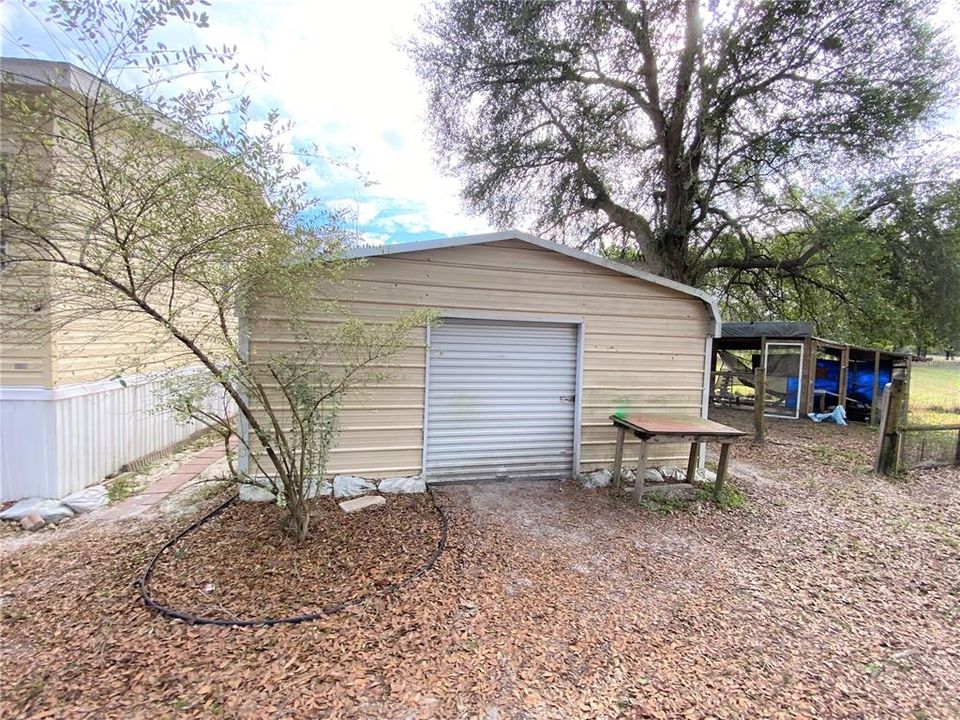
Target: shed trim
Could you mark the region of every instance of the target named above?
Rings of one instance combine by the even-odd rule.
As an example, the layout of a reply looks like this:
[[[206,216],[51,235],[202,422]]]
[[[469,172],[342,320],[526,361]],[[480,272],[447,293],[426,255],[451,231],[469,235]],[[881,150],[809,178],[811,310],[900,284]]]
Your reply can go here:
[[[423,412],[422,417],[422,436],[421,443],[422,447],[420,476],[425,479],[426,475],[428,443],[429,405],[431,357],[431,325],[427,324],[425,330],[425,351],[424,374]]]

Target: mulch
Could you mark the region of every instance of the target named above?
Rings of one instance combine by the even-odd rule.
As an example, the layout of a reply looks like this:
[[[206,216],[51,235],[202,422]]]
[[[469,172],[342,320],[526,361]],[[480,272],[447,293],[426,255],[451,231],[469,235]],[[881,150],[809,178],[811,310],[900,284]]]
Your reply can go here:
[[[893,481],[870,474],[871,430],[771,421],[767,444],[742,443],[734,452],[735,483],[747,499],[743,509],[723,512],[701,504],[665,515],[634,507],[615,495],[562,483],[491,484],[449,488],[440,494],[450,521],[449,544],[432,571],[399,592],[305,625],[240,629],[184,625],[145,610],[132,584],[151,556],[184,520],[125,526],[124,531],[92,523],[42,546],[15,548],[2,556],[2,638],[0,715],[4,717],[501,718],[953,718],[960,712],[960,469],[922,470]],[[186,553],[166,559],[156,589],[206,611],[217,605],[228,611],[325,603],[390,580],[404,562],[419,561],[436,536],[436,517],[415,503],[342,526],[320,511],[314,521],[316,548],[298,553],[269,532],[277,512],[264,505],[238,507],[224,522],[190,538]],[[249,572],[259,543],[261,572]],[[189,593],[212,584],[211,599]],[[300,572],[276,573],[293,561]]]
[[[395,495],[387,497],[387,506],[350,514],[344,513],[330,497],[310,502],[311,523],[309,535],[301,544],[280,532],[284,511],[275,505],[237,502],[188,535],[160,557],[149,584],[152,598],[158,603],[192,616],[227,620],[277,618],[316,613],[359,597],[382,592],[411,576],[424,565],[437,546],[441,521],[428,495]]]

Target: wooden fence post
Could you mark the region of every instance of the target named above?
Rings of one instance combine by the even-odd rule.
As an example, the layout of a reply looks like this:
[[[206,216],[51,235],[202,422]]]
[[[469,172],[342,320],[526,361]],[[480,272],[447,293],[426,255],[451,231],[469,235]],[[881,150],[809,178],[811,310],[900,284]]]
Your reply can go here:
[[[757,367],[754,372],[754,384],[755,394],[754,407],[755,415],[754,419],[755,425],[755,439],[759,442],[765,442],[765,416],[766,372],[765,367]]]
[[[886,475],[894,475],[898,470],[901,441],[901,429],[905,414],[906,384],[903,378],[892,379],[889,389],[885,392],[881,420],[877,460],[875,468],[877,472]]]
[[[960,466],[960,430],[958,430],[957,444],[956,447],[954,460],[954,464]]]

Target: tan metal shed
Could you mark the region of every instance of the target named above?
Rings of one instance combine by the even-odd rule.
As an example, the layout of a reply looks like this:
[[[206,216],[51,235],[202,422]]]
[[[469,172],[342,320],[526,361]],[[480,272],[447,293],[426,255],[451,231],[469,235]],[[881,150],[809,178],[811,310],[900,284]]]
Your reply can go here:
[[[615,434],[607,417],[615,411],[648,411],[706,417],[713,338],[719,333],[720,320],[714,300],[697,289],[518,231],[361,248],[352,255],[367,260],[337,292],[346,316],[372,322],[389,320],[414,307],[438,308],[443,321],[431,328],[424,328],[392,362],[396,369],[387,383],[352,393],[343,404],[339,442],[332,452],[328,471],[375,478],[423,473],[428,481],[562,477],[613,464]],[[252,301],[247,320],[249,353],[266,354],[293,341],[279,323],[271,322],[268,297]],[[681,461],[687,448],[665,446],[659,459]]]

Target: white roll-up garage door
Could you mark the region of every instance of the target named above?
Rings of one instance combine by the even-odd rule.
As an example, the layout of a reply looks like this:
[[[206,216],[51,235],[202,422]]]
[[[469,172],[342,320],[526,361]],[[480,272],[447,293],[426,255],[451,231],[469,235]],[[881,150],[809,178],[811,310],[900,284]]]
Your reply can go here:
[[[449,319],[431,331],[426,427],[425,476],[429,482],[515,478],[569,478],[573,463],[578,326],[563,324]]]

